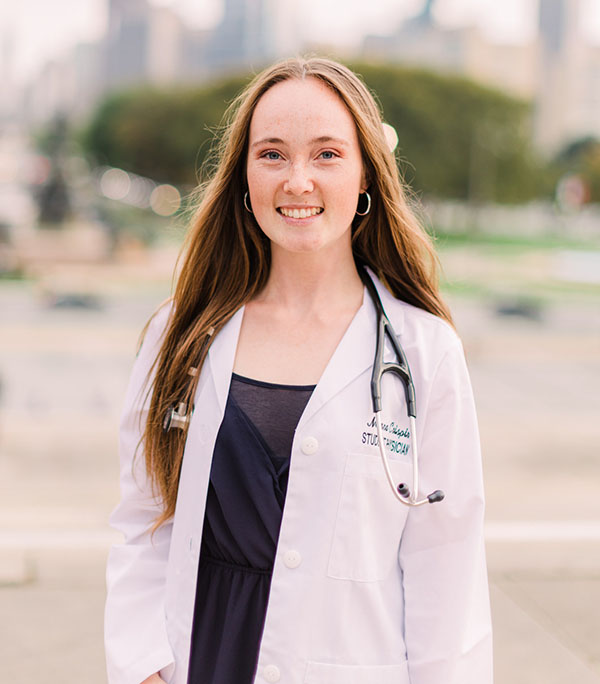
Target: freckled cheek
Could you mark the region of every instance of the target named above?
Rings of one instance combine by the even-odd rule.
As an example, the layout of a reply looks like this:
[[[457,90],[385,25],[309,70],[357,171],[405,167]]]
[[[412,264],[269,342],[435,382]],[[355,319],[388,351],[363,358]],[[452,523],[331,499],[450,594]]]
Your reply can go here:
[[[361,181],[361,176],[357,174],[356,176],[350,175],[346,175],[337,179],[333,182],[328,183],[328,187],[335,191],[335,192],[340,198],[344,197],[345,199],[356,194],[357,197],[360,191]]]
[[[268,174],[262,173],[252,172],[248,174],[248,186],[253,207],[258,210],[263,210],[274,207],[274,201],[276,185]]]
[[[352,179],[330,186],[327,196],[330,204],[332,201],[340,209],[346,210],[351,214],[353,214],[358,201],[360,190],[360,178],[356,179]]]

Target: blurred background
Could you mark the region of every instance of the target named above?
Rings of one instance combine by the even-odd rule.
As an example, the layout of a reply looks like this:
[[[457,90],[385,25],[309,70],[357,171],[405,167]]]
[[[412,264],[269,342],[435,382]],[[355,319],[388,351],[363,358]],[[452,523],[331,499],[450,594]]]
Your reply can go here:
[[[13,683],[104,683],[102,623],[105,553],[114,539],[106,520],[118,499],[117,422],[142,323],[170,292],[172,270],[184,232],[189,193],[204,175],[223,110],[252,74],[279,57],[309,52],[338,58],[360,73],[379,98],[386,120],[399,131],[399,165],[422,206],[424,221],[437,242],[443,270],[443,286],[464,342],[478,404],[488,503],[486,533],[495,634],[497,683],[554,684],[573,676],[581,684],[600,682],[600,363],[600,2],[596,0],[344,0],[201,0],[22,0],[0,7],[0,599],[3,678]]]

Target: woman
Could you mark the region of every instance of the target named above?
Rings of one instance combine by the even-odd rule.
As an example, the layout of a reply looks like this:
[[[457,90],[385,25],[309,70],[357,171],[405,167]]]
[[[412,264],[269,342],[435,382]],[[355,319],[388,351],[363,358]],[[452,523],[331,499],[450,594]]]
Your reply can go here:
[[[285,682],[291,684],[484,684],[491,681],[491,633],[482,531],[483,499],[477,424],[462,348],[437,289],[432,248],[409,209],[377,107],[363,83],[345,67],[322,58],[280,62],[256,77],[236,102],[222,143],[219,164],[203,195],[187,244],[171,305],[163,307],[151,321],[133,371],[121,427],[121,501],[111,520],[126,540],[111,550],[107,572],[106,646],[110,684]],[[378,323],[375,301],[365,288],[365,264],[410,364],[416,392],[416,444],[401,382],[387,374],[383,380],[382,439],[394,482],[413,482],[412,452],[416,445],[423,492],[439,486],[447,492],[444,502],[412,508],[401,503],[388,485],[380,454],[370,385]]]

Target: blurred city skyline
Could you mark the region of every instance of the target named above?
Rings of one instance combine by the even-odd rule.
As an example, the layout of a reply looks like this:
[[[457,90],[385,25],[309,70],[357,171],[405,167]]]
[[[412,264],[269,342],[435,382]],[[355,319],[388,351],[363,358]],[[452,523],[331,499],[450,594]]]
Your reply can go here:
[[[21,0],[0,12],[0,74],[3,84],[0,118],[31,129],[59,115],[81,124],[108,93],[143,85],[157,87],[200,85],[231,74],[250,73],[280,58],[304,53],[334,56],[343,60],[410,66],[463,77],[532,104],[532,136],[537,148],[547,155],[555,154],[565,145],[586,137],[600,138],[600,3],[596,0],[506,0],[501,5],[490,0],[375,0],[367,6],[358,0],[346,0],[342,11],[339,0],[318,4],[316,0],[206,0],[202,3],[183,0],[57,0],[48,6],[37,0]]]
[[[0,11],[0,58],[15,85],[19,88],[37,76],[47,62],[61,58],[77,44],[98,41],[106,33],[108,24],[108,0],[53,0],[52,4],[37,0],[22,0],[18,3],[4,3]],[[330,0],[326,4],[315,0],[304,0],[301,7],[291,0],[281,0],[277,4],[283,13],[293,13],[301,42],[309,44],[324,44],[345,49],[355,48],[366,35],[375,33],[385,35],[396,29],[402,22],[422,11],[424,0],[374,0],[367,5],[361,0]],[[438,0],[433,10],[435,20],[443,27],[477,26],[490,41],[517,43],[533,40],[537,33],[538,0],[506,0],[501,4],[491,0]],[[214,28],[223,17],[224,0],[151,0],[152,5],[169,8],[179,15],[189,27],[204,30]],[[590,42],[600,44],[600,3],[595,0],[581,0],[581,36]]]

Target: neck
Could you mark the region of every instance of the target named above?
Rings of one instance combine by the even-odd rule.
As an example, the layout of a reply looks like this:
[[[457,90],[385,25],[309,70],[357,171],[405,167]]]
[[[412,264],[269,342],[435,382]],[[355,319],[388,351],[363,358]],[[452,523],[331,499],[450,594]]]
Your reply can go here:
[[[300,253],[293,253],[274,248],[272,252],[272,262],[268,282],[259,298],[266,303],[279,306],[299,316],[315,313],[321,317],[327,316],[331,312],[340,312],[350,309],[354,311],[362,304],[363,284],[358,273],[350,249],[342,255],[325,253],[312,254]]]

